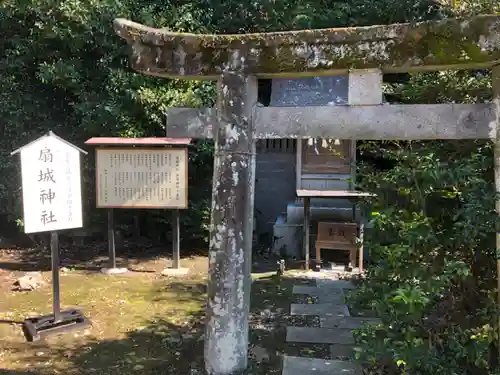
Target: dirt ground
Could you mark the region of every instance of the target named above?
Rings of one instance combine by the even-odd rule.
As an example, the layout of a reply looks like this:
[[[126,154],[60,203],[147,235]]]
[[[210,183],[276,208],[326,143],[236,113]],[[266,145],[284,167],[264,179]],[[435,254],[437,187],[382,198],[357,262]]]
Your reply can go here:
[[[183,258],[180,265],[190,268],[189,274],[180,278],[164,278],[159,272],[170,265],[170,260],[160,250],[128,251],[118,252],[119,258],[118,266],[125,266],[134,271],[121,275],[108,276],[99,272],[100,267],[106,266],[105,245],[96,243],[89,249],[61,248],[61,300],[62,308],[76,307],[82,310],[93,324],[89,329],[50,337],[35,343],[26,343],[19,323],[27,317],[50,313],[52,306],[50,278],[50,255],[46,249],[0,249],[0,373],[16,375],[81,374],[117,375],[142,374],[203,374],[203,357],[204,311],[206,300],[206,277],[208,266],[207,258],[200,255]],[[275,260],[266,265],[260,264],[253,275],[251,303],[250,350],[249,372],[258,375],[281,374],[283,354],[321,357],[328,356],[328,347],[320,345],[293,345],[285,343],[285,328],[287,324],[316,324],[303,318],[288,316],[289,306],[299,298],[292,295],[292,285],[298,283],[285,275],[277,278]],[[12,282],[27,271],[40,270],[47,284],[38,290],[27,292],[16,292],[11,289]]]

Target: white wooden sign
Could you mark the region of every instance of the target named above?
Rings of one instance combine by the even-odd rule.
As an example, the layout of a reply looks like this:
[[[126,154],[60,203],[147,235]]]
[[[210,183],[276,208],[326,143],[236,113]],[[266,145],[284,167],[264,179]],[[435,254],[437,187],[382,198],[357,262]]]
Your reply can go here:
[[[20,153],[21,159],[22,188],[24,221],[24,233],[33,233],[78,228],[83,227],[80,158],[80,152],[87,153],[50,132],[47,136],[43,136],[12,153]]]

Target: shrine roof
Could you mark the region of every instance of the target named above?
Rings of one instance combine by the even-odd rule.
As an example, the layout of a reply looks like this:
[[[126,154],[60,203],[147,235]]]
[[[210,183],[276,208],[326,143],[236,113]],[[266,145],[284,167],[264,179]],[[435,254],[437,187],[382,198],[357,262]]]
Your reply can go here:
[[[154,137],[136,138],[114,137],[93,137],[86,141],[85,144],[90,145],[128,145],[132,146],[136,145],[140,146],[149,145],[189,145],[191,142],[191,138],[176,138]]]
[[[358,27],[243,34],[205,34],[177,33],[145,26],[125,19],[115,19],[114,26],[117,33],[131,45],[131,67],[143,73],[162,76],[195,79],[215,79],[227,67],[236,71],[242,70],[260,77],[307,76],[333,73],[345,73],[352,69],[365,69],[378,68],[385,72],[401,72],[430,70],[490,68],[500,62],[500,15],[483,15],[464,19],[449,19],[412,23]]]

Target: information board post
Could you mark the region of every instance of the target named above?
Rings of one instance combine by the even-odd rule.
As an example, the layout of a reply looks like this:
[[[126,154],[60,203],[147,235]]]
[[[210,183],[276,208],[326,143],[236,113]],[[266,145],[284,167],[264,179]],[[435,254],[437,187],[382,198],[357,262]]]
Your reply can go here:
[[[57,136],[52,131],[44,136],[12,152],[11,155],[19,153],[21,158],[22,191],[23,199],[23,221],[25,233],[31,233],[50,232],[53,303],[53,311],[51,315],[28,318],[23,321],[23,330],[27,341],[36,341],[44,336],[87,327],[91,324],[80,311],[73,309],[61,311],[60,300],[58,231],[68,229],[82,228],[83,224],[80,164],[80,153],[87,153]]]
[[[108,242],[109,264],[109,269],[116,269],[116,259],[115,236],[114,215],[113,208],[108,209],[107,221],[107,232]]]
[[[188,158],[187,147],[192,139],[150,138],[114,138],[98,137],[89,139],[86,144],[99,146],[96,150],[96,208],[106,208],[108,212],[108,245],[110,261],[110,267],[116,267],[114,232],[114,218],[111,210],[120,208],[137,209],[163,209],[172,210],[172,265],[161,273],[165,275],[177,275],[187,273],[180,266],[180,227],[179,210],[187,208],[187,174]],[[116,268],[112,268],[106,273],[115,273]]]
[[[173,248],[172,269],[180,269],[180,225],[179,210],[174,208],[173,213],[173,223],[172,227],[173,235]]]

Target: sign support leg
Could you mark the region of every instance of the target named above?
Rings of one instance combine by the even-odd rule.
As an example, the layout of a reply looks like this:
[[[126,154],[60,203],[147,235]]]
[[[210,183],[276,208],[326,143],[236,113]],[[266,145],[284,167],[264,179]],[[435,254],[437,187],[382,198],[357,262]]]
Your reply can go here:
[[[180,227],[179,210],[174,208],[173,213],[172,221],[173,239],[173,259],[172,266],[175,270],[180,268]]]
[[[116,250],[115,246],[114,217],[114,213],[112,208],[111,208],[109,209],[108,210],[108,241],[109,263],[109,268],[111,269],[115,269],[116,267]]]
[[[37,341],[42,337],[52,334],[56,334],[90,327],[91,323],[79,310],[72,309],[61,311],[60,302],[59,258],[58,231],[50,231],[51,238],[50,242],[51,252],[52,284],[52,289],[53,297],[52,301],[53,307],[53,313],[48,315],[24,319],[22,327],[25,336],[28,342]]]
[[[53,299],[53,308],[54,322],[56,323],[61,321],[60,298],[60,291],[59,268],[59,254],[58,235],[58,231],[52,231],[51,234],[50,244],[51,250],[51,259],[52,277]]]

